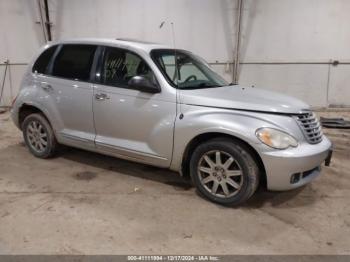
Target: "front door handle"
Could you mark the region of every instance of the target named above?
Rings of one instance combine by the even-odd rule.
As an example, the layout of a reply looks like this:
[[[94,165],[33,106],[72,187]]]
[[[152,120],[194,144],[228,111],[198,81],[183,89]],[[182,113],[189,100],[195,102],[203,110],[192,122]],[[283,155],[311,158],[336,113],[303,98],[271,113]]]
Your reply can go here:
[[[95,99],[98,100],[104,100],[109,99],[109,96],[107,94],[103,93],[97,93],[99,94],[95,94]]]

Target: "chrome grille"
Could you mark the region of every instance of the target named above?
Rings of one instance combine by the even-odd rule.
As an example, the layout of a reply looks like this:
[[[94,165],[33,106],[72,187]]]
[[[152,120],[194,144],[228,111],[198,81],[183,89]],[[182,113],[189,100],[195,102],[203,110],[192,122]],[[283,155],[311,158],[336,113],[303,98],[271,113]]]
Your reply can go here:
[[[310,111],[311,112],[308,112],[302,113],[296,116],[296,119],[299,125],[302,130],[304,135],[308,142],[312,144],[316,144],[322,141],[322,135],[323,135],[320,124],[314,113]]]

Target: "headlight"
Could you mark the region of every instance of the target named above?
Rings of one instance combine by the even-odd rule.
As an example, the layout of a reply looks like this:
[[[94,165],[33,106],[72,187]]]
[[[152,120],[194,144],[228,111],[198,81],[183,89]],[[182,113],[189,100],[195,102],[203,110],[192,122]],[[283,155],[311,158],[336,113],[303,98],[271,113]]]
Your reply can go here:
[[[257,129],[256,134],[257,138],[263,143],[273,148],[280,149],[285,149],[289,147],[295,147],[299,144],[298,143],[296,139],[290,135],[282,131],[276,129],[270,128],[259,128],[261,129]]]

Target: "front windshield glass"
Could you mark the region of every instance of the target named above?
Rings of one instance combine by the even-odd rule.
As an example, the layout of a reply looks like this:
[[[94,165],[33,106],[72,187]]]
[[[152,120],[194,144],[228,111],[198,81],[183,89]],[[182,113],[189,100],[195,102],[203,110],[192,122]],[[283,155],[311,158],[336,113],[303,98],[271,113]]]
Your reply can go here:
[[[181,50],[165,49],[152,50],[151,54],[152,58],[163,74],[171,85],[177,88],[182,89],[190,89],[205,88],[225,86],[229,84],[225,80],[212,70],[206,62],[202,59],[194,55],[189,52]],[[175,52],[176,54],[176,61],[175,58]]]

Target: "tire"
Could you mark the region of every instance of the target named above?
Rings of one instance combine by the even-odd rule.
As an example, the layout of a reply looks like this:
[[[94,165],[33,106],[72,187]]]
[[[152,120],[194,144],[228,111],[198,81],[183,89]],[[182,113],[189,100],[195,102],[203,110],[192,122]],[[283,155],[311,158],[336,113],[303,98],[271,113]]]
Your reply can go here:
[[[199,145],[194,151],[191,157],[190,164],[190,174],[193,182],[197,189],[203,196],[212,201],[219,204],[226,205],[235,206],[243,203],[249,199],[257,189],[259,182],[259,171],[258,166],[253,156],[248,148],[241,142],[226,138],[216,138]],[[219,151],[219,159],[217,157],[218,153]]]
[[[40,113],[35,113],[27,116],[23,121],[22,128],[24,140],[30,152],[35,156],[39,158],[43,158],[44,159],[52,157],[56,152],[58,144],[51,126],[47,119]]]

